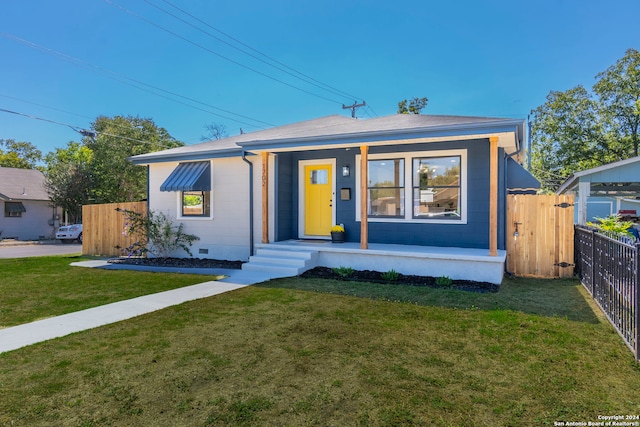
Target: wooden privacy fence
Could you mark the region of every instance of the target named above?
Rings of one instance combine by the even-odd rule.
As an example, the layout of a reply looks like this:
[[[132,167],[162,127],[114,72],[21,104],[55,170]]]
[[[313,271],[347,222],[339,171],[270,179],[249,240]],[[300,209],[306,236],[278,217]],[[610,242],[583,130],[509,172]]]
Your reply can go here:
[[[566,195],[507,195],[507,201],[506,234],[507,248],[507,270],[517,276],[523,276],[553,278],[573,277],[574,271],[574,197]]]
[[[82,214],[83,222],[83,240],[82,251],[83,255],[119,256],[124,254],[122,250],[115,247],[126,248],[136,241],[133,237],[124,235],[125,225],[125,219],[123,213],[115,209],[125,209],[135,211],[143,214],[147,214],[147,202],[130,202],[128,203],[117,203],[94,205],[87,205],[83,206]]]

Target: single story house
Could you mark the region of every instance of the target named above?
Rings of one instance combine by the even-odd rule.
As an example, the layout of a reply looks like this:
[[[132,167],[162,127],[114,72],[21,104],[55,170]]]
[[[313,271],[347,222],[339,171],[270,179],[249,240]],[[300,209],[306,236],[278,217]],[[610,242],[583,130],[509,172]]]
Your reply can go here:
[[[540,185],[521,165],[526,144],[525,124],[523,120],[452,116],[400,114],[372,119],[356,119],[335,115],[183,147],[134,156],[131,162],[148,167],[149,209],[166,212],[184,224],[184,231],[201,237],[192,247],[198,257],[249,261],[242,268],[271,271],[276,275],[294,275],[316,265],[331,267],[348,266],[352,268],[467,279],[500,283],[504,272],[506,193],[534,191]],[[337,223],[346,229],[345,244],[330,243],[330,230]]]
[[[603,218],[610,215],[619,213],[624,216],[632,217],[636,221],[640,210],[640,160],[639,156],[574,173],[567,178],[557,190],[557,194],[575,194],[577,205],[575,223],[583,225],[590,221],[594,221],[598,217]]]
[[[12,238],[20,240],[33,240],[53,238],[59,217],[59,211],[50,206],[49,196],[44,186],[45,178],[41,171],[36,170],[0,167],[0,204],[2,208],[2,215],[0,215],[0,238]]]

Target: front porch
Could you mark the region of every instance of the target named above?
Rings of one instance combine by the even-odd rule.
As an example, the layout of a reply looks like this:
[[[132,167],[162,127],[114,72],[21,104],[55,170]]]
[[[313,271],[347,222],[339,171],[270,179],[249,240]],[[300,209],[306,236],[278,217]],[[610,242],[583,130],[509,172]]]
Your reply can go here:
[[[502,281],[507,251],[499,250],[497,255],[490,255],[488,249],[482,249],[370,243],[368,249],[361,249],[359,243],[351,242],[336,244],[326,240],[289,240],[271,243],[256,244],[256,254],[243,268],[249,269],[272,266],[286,266],[287,253],[298,262],[297,270],[290,270],[286,276],[292,276],[317,266],[334,267],[349,267],[359,270],[373,270],[383,272],[394,270],[403,274],[437,277],[446,276],[452,279],[481,281],[498,284]],[[304,262],[299,261],[304,257]]]

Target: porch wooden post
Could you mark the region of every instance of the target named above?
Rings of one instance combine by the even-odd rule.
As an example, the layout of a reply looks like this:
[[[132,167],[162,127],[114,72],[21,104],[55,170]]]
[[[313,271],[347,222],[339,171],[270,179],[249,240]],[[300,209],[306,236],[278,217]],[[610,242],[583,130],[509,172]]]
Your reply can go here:
[[[360,249],[368,249],[368,146],[363,145],[360,147],[361,155],[361,174],[360,178],[361,210],[361,230]]]
[[[498,220],[498,137],[493,135],[490,139],[490,208],[489,212],[490,216],[489,221],[489,256],[497,256],[497,242]]]
[[[262,152],[261,157],[262,155],[262,243],[269,243],[269,209],[268,190],[269,172],[268,168],[269,154],[268,152]]]

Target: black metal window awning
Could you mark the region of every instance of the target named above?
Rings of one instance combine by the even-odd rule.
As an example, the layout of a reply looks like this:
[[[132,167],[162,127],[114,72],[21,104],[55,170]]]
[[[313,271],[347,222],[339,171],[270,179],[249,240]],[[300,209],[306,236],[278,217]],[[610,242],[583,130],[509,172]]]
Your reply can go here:
[[[24,206],[22,202],[5,202],[5,211],[9,213],[22,213],[26,212],[26,208]]]
[[[210,161],[197,162],[180,163],[172,172],[160,187],[160,191],[211,191],[211,184]]]

